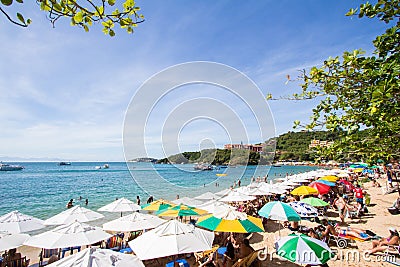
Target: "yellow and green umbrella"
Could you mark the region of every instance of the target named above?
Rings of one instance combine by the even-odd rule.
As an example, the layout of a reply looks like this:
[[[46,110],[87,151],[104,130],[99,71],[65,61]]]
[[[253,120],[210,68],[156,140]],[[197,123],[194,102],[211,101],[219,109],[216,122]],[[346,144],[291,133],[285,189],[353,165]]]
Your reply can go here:
[[[142,206],[142,210],[153,211],[157,211],[165,209],[175,205],[174,203],[161,199],[154,201],[148,204],[146,204]]]
[[[312,187],[308,186],[301,186],[296,188],[290,193],[293,195],[318,195],[318,190]]]
[[[222,232],[248,233],[255,232],[264,232],[263,224],[261,219],[253,217],[241,212],[236,211],[232,208],[224,208],[223,210],[219,210],[212,214],[203,216],[199,218],[196,225],[213,231]]]
[[[336,182],[339,178],[337,176],[331,175],[327,175],[329,176],[325,176],[319,179],[320,180],[326,180],[332,182]]]
[[[198,216],[203,215],[208,213],[207,211],[184,205],[180,204],[182,205],[172,206],[162,210],[157,211],[156,214],[159,216],[169,217],[188,216]]]

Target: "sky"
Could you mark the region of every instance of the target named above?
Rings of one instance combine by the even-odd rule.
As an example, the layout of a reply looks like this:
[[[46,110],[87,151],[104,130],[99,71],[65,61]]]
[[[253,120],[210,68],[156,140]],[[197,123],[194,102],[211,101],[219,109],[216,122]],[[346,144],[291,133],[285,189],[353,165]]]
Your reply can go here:
[[[160,158],[176,153],[210,147],[220,147],[229,142],[260,143],[270,137],[291,131],[295,120],[307,121],[315,102],[311,101],[261,101],[268,92],[276,96],[286,96],[299,91],[299,82],[287,82],[286,76],[297,77],[300,70],[320,65],[327,57],[340,55],[345,51],[361,48],[369,53],[373,52],[372,39],[384,31],[384,24],[376,20],[352,18],[344,16],[350,8],[358,7],[361,1],[329,0],[229,1],[137,0],[145,19],[131,35],[116,29],[117,36],[111,38],[101,33],[101,25],[94,25],[88,34],[78,27],[71,27],[68,20],[59,20],[53,28],[46,16],[33,1],[7,9],[11,13],[20,12],[34,21],[27,29],[10,24],[4,16],[0,16],[1,59],[0,64],[0,160],[122,161],[126,159],[146,156]],[[254,86],[229,81],[231,85],[241,92],[235,94],[235,90],[211,82],[193,83],[162,89],[180,79],[190,77],[196,81],[203,70],[189,74],[183,70],[177,74],[170,74],[166,80],[160,80],[151,87],[145,85],[162,76],[164,70],[178,64],[197,62],[216,62],[218,66],[225,66],[231,74],[254,82]],[[208,68],[208,76],[214,73]]]

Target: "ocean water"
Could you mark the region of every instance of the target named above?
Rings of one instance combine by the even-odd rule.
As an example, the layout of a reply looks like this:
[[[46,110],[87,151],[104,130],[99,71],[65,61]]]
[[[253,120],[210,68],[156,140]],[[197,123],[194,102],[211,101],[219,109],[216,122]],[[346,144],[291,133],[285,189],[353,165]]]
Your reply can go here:
[[[69,199],[74,199],[75,204],[85,206],[85,198],[89,200],[88,208],[95,210],[113,201],[117,198],[125,197],[133,201],[137,200],[135,196],[140,196],[143,205],[151,194],[156,198],[175,199],[176,195],[193,197],[207,191],[216,192],[227,188],[240,178],[242,185],[249,185],[251,177],[263,176],[268,174],[268,181],[291,174],[309,171],[316,168],[307,166],[284,166],[280,167],[262,166],[239,166],[231,168],[209,171],[194,171],[192,164],[173,165],[144,163],[111,162],[109,169],[96,169],[96,166],[103,166],[106,162],[74,162],[69,166],[60,166],[53,162],[37,163],[14,163],[25,167],[23,171],[0,172],[0,215],[16,210],[42,219],[46,219],[64,210]],[[215,175],[219,173],[226,173],[227,176],[219,177]],[[104,213],[108,218],[117,216]]]

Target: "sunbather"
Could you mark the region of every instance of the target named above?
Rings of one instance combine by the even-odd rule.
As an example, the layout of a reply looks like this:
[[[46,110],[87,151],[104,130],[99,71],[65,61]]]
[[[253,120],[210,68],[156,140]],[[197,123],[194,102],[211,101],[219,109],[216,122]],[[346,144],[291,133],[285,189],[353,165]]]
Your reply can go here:
[[[325,218],[321,221],[324,226],[325,226],[325,230],[322,233],[322,237],[328,237],[329,234],[336,236],[343,235],[348,236],[352,236],[361,239],[366,240],[370,238],[370,237],[365,231],[360,229],[347,227],[345,228],[340,228],[337,224],[335,227],[329,224],[327,220]]]
[[[397,230],[395,228],[391,227],[389,229],[390,235],[389,237],[381,239],[382,240],[376,240],[372,241],[372,249],[367,250],[366,252],[370,253],[368,254],[373,254],[373,253],[386,251],[388,245],[398,245],[399,243],[399,234]]]

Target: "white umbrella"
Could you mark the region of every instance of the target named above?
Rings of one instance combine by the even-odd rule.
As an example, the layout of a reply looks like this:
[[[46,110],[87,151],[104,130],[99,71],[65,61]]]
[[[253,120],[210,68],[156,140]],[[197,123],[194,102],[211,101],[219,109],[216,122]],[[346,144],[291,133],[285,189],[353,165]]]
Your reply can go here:
[[[216,200],[220,198],[221,196],[222,195],[218,195],[211,192],[207,192],[205,193],[204,193],[196,197],[194,197],[195,200],[206,201],[212,200]]]
[[[165,220],[153,215],[149,214],[145,214],[136,212],[137,213],[130,214],[109,222],[103,224],[103,229],[107,231],[122,232],[128,232],[141,230],[154,228],[165,222]]]
[[[79,222],[87,222],[99,219],[104,217],[105,216],[101,214],[86,208],[82,207],[78,205],[64,211],[46,220],[45,220],[44,224],[47,225],[55,225],[68,224],[72,222],[78,221]]]
[[[29,235],[27,234],[13,234],[6,232],[0,232],[0,251],[5,251],[11,249],[16,248],[22,245],[29,237]]]
[[[45,226],[43,220],[41,220],[31,216],[23,214],[18,211],[13,211],[11,212],[6,214],[0,217],[0,231],[5,231],[11,233],[19,233],[28,232],[44,228]]]
[[[220,201],[227,202],[234,202],[247,201],[254,200],[255,198],[255,197],[244,194],[241,193],[235,190],[233,190],[230,192],[225,196],[220,199]]]
[[[121,216],[122,214],[122,212],[132,212],[141,210],[141,207],[135,203],[128,199],[124,198],[120,198],[107,205],[104,206],[98,209],[98,211],[113,212],[121,212]]]
[[[223,196],[225,196],[230,192],[234,190],[230,188],[226,188],[228,189],[224,189],[220,191],[215,193],[215,195],[218,197],[215,199],[218,199]]]
[[[77,246],[88,245],[110,238],[112,236],[104,231],[100,228],[91,226],[83,223],[78,222],[74,222],[67,225],[63,225],[59,226],[54,229],[35,236],[30,237],[24,244],[24,245],[41,248],[49,249],[71,247]]]
[[[193,225],[189,225],[181,223],[175,220],[171,220],[159,226],[158,227],[143,234],[137,238],[129,242],[129,245],[137,256],[142,260],[152,259],[157,258],[180,254],[192,253],[211,249],[214,238],[214,233],[209,231],[204,230],[197,228]]]
[[[112,251],[108,249],[92,248],[88,248],[78,253],[71,255],[67,257],[46,266],[49,267],[108,267],[112,266],[121,267],[143,267],[145,266],[142,261],[135,256]]]
[[[218,201],[214,200],[209,200],[211,201],[206,202],[203,204],[198,206],[197,208],[208,211],[208,212],[213,214],[214,213],[219,209],[223,209],[224,208],[226,209],[231,208],[235,209],[235,208],[223,202]]]
[[[184,205],[188,206],[195,207],[204,203],[205,202],[194,198],[186,197],[182,197],[184,198],[180,198],[173,201],[171,202],[177,205]]]

